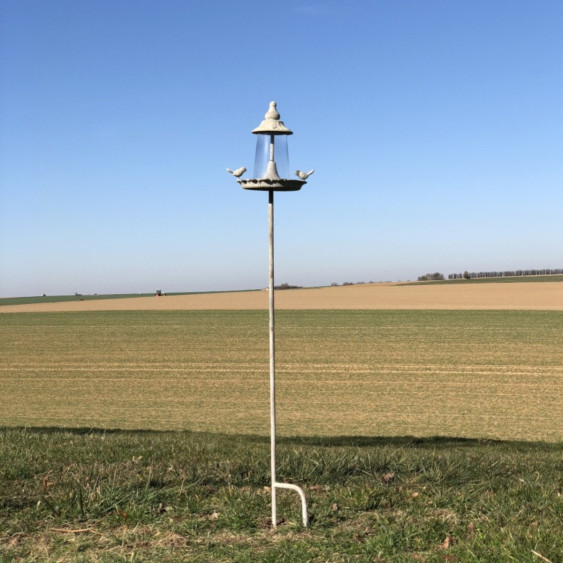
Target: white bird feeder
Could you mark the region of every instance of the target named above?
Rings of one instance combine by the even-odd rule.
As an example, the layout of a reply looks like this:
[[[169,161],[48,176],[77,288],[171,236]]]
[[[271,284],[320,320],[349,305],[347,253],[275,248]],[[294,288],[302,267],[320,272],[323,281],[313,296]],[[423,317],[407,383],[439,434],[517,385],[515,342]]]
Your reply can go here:
[[[274,216],[273,207],[275,191],[298,191],[307,182],[303,179],[290,179],[286,136],[293,134],[283,123],[277,110],[276,103],[272,101],[263,121],[251,132],[258,136],[257,140],[254,179],[243,179],[239,177],[247,170],[243,166],[234,172],[226,169],[237,177],[237,182],[244,188],[249,190],[268,191],[269,197],[268,213],[269,217],[269,341],[270,363],[270,419],[271,441],[271,484],[272,506],[272,526],[277,528],[277,489],[288,489],[297,492],[301,499],[303,527],[308,527],[308,517],[306,497],[303,490],[296,485],[277,482],[276,477],[276,402],[275,379],[275,319],[274,296]],[[306,174],[296,171],[297,178],[308,177],[313,171]],[[240,169],[245,171],[239,174]]]

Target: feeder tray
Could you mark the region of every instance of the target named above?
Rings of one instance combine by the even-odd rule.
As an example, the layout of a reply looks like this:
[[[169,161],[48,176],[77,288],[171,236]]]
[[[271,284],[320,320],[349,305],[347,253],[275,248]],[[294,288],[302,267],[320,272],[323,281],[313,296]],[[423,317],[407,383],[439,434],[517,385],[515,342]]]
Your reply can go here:
[[[260,179],[240,179],[236,181],[245,189],[260,191],[299,191],[303,185],[307,183],[306,181],[295,179],[269,179],[264,178]]]

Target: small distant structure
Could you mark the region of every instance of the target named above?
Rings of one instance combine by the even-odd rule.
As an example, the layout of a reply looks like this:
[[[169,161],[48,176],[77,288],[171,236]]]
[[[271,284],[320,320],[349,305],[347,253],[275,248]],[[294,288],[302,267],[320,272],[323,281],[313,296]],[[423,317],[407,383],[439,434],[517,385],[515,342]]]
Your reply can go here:
[[[166,296],[166,292],[165,294],[162,290],[158,289],[156,291],[154,296],[157,297]]]

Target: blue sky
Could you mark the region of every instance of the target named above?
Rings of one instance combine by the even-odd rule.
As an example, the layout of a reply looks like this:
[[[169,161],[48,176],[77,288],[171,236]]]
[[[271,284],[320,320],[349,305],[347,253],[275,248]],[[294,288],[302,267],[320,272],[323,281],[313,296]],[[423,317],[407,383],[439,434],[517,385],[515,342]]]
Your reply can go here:
[[[0,296],[49,294],[211,290],[255,288],[267,286],[267,194],[243,191],[225,169],[244,165],[252,172],[256,138],[249,132],[260,123],[271,99],[277,101],[282,120],[295,132],[289,139],[290,169],[316,169],[301,192],[276,195],[276,282],[302,285],[414,279],[423,273],[563,267],[563,34],[563,4],[558,0],[351,0],[342,1],[174,0],[1,0],[0,15]]]

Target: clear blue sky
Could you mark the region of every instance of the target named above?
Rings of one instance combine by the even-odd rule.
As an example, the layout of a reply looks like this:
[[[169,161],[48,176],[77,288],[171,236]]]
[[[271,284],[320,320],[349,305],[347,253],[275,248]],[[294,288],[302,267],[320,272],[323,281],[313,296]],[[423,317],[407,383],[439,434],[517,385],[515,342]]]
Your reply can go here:
[[[301,192],[276,195],[276,282],[302,285],[414,279],[423,273],[563,267],[563,2],[555,0],[290,0],[276,2],[260,0],[1,0],[0,5],[0,296],[48,294],[211,290],[253,288],[267,286],[267,193],[244,192],[224,168],[245,166],[252,172],[256,137],[249,132],[260,123],[271,99],[277,101],[282,120],[295,132],[289,139],[290,168],[317,170]]]

